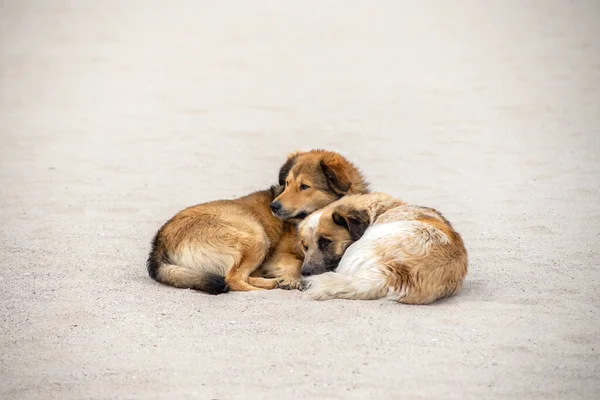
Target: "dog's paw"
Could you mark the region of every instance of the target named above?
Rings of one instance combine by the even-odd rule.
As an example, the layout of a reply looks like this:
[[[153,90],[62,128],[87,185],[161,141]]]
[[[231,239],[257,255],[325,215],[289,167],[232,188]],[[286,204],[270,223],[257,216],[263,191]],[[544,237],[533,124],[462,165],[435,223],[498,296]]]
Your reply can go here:
[[[302,291],[305,291],[309,289],[312,285],[312,284],[311,280],[303,278],[302,278],[299,285],[298,289]]]
[[[287,290],[291,290],[300,289],[301,287],[301,280],[293,278],[283,277],[285,278],[279,278],[277,281],[277,288]]]

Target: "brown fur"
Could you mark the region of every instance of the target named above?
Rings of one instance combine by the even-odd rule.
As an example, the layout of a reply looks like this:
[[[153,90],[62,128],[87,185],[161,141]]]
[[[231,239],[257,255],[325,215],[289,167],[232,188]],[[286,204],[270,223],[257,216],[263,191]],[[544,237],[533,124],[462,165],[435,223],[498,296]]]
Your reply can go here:
[[[338,153],[324,150],[313,150],[306,152],[295,152],[290,154],[279,172],[279,184],[283,189],[274,200],[271,205],[272,210],[275,215],[284,220],[298,223],[306,216],[319,209],[346,195],[368,193],[369,185],[357,167]],[[269,277],[275,277],[280,276],[282,270],[293,271],[298,278],[292,283],[292,287],[298,287],[303,254],[296,237],[290,239],[285,245],[288,250],[277,254],[274,258],[264,263],[256,273]],[[287,282],[279,284],[281,288],[289,288]],[[290,256],[290,248],[294,249],[294,256]],[[276,203],[279,208],[272,208]]]
[[[367,299],[386,297],[408,304],[428,304],[438,299],[455,294],[460,290],[467,272],[467,253],[461,237],[444,217],[434,209],[408,205],[387,195],[375,193],[368,195],[346,197],[326,207],[303,222],[299,228],[301,239],[305,246],[305,259],[302,271],[304,275],[311,275],[306,282],[309,294],[318,299],[334,298]],[[324,266],[321,260],[329,252],[339,253],[335,245],[343,242],[344,254],[335,266]],[[330,238],[331,242],[326,249],[319,249],[318,241],[320,237]],[[353,243],[351,255],[348,248]],[[327,272],[337,267],[336,272]],[[353,234],[352,225],[357,229]]]
[[[315,211],[346,195],[369,193],[368,185],[361,173],[354,165],[338,153],[322,150],[314,150],[307,152],[298,152],[290,154],[279,175],[279,183],[285,190],[273,201],[273,212],[279,217],[285,220],[294,220],[298,221]]]
[[[290,187],[281,186],[258,192],[233,200],[222,200],[196,205],[183,210],[166,223],[156,234],[147,263],[149,275],[155,280],[176,287],[194,289],[216,294],[230,290],[245,291],[279,287],[290,289],[298,287],[300,280],[300,269],[302,262],[302,253],[298,247],[295,223],[300,219],[299,213],[319,208],[336,199],[323,193],[322,189],[306,190],[291,194]],[[336,180],[346,182],[347,177],[354,179],[346,189],[357,187],[366,188],[366,183],[356,168],[337,153],[322,151],[313,151],[305,153],[295,153],[289,157],[280,172],[280,178],[287,182],[287,175],[290,171],[312,171],[312,175],[307,172],[303,172],[303,179],[312,182]],[[286,210],[294,215],[285,221],[273,215],[269,206],[287,192],[287,197],[294,197],[295,204],[286,204]],[[340,174],[339,180],[335,175],[324,176],[329,163],[333,174]],[[340,165],[351,169],[345,170]],[[332,198],[328,203],[325,198]]]
[[[194,206],[183,210],[166,223],[157,233],[148,263],[149,274],[156,280],[176,287],[200,290],[210,293],[218,293],[228,290],[249,290],[274,288],[277,284],[275,279],[263,280],[250,278],[250,274],[269,256],[273,254],[281,241],[288,236],[296,237],[293,226],[273,216],[268,207],[274,197],[273,190],[265,190],[234,200],[220,200]]]

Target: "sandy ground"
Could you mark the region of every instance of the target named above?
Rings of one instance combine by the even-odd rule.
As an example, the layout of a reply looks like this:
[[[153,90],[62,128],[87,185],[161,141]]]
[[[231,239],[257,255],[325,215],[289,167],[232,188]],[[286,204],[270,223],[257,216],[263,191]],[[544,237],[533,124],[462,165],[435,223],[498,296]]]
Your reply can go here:
[[[3,261],[0,270],[0,395],[1,399],[166,398],[233,399],[302,398],[591,399],[600,396],[600,271],[600,4],[596,1],[284,1],[48,1],[2,0],[0,7],[0,247]],[[161,224],[181,208],[207,200],[239,196],[272,184],[287,152],[315,147],[337,149],[361,166],[375,189],[441,210],[463,235],[470,254],[470,272],[462,295],[431,306],[406,306],[384,301],[309,301],[299,292],[236,293],[215,297],[158,285],[146,276],[145,261],[152,235]]]

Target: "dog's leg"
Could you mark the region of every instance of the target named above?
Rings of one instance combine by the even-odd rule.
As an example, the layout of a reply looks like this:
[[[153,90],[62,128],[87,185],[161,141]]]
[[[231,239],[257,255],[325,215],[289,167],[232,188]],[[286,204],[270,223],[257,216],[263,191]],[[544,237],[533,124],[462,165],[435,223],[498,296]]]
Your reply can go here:
[[[263,290],[266,288],[255,286],[249,283],[250,275],[256,270],[263,260],[265,256],[266,250],[257,252],[255,249],[244,251],[243,257],[240,263],[232,267],[228,272],[225,278],[227,284],[232,291],[242,291]],[[254,277],[253,282],[257,282]]]
[[[295,254],[284,252],[276,252],[261,268],[264,276],[273,277],[276,279],[278,288],[290,290],[299,288],[301,280],[301,270],[302,262]]]
[[[230,277],[226,277],[226,281],[229,288],[233,291],[246,291],[265,290],[262,288],[260,288],[249,284],[249,283],[242,280],[238,278]]]
[[[332,272],[328,272],[321,274],[308,277],[304,279],[302,284],[307,295],[311,298],[316,300],[339,299],[354,299],[369,300],[383,298],[387,292],[387,284],[385,278],[377,274],[368,274],[364,271],[360,271],[356,274],[349,275]]]
[[[297,239],[295,232],[287,232],[278,244],[273,254],[263,264],[260,268],[261,274],[260,276],[277,279],[277,287],[283,289],[291,290],[292,289],[298,289],[301,281],[301,271],[302,261],[295,252],[295,248]]]
[[[272,279],[256,277],[250,276],[248,279],[248,283],[253,286],[264,289],[272,289],[276,288],[278,284],[277,279]]]
[[[301,273],[302,261],[298,259],[296,255],[288,253],[280,256],[280,262],[277,267],[279,271],[279,277],[277,280],[277,287],[281,289],[291,290],[299,288],[301,283]]]

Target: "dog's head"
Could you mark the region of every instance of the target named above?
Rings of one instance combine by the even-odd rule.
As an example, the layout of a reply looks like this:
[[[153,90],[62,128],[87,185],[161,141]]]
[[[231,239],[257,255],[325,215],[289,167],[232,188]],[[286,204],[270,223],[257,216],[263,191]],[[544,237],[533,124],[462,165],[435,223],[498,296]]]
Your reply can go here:
[[[366,210],[353,207],[345,202],[340,201],[312,214],[299,225],[299,233],[300,245],[304,253],[304,261],[302,267],[302,276],[316,275],[336,269],[344,253],[351,244],[360,239],[369,225],[369,217]]]
[[[299,221],[315,211],[324,207],[347,194],[368,193],[368,185],[359,170],[351,163],[338,153],[320,150],[315,150],[307,152],[292,153],[279,171],[279,185],[283,186],[283,191],[272,201],[271,206],[272,213],[281,219]]]

